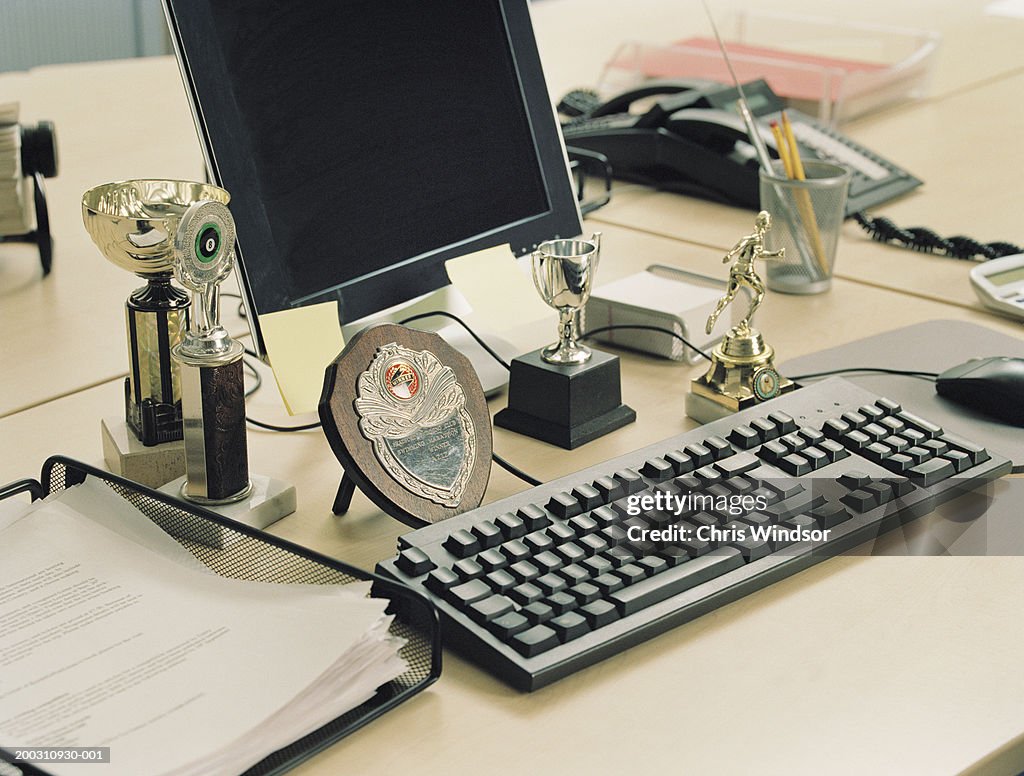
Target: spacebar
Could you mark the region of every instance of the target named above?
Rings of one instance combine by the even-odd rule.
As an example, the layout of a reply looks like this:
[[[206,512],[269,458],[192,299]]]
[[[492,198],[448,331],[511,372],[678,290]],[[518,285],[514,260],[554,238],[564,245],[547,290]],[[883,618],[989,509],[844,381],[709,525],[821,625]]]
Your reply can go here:
[[[620,612],[621,616],[627,616],[744,565],[740,551],[734,548],[726,547],[717,549],[705,555],[695,558],[613,593],[609,598]]]

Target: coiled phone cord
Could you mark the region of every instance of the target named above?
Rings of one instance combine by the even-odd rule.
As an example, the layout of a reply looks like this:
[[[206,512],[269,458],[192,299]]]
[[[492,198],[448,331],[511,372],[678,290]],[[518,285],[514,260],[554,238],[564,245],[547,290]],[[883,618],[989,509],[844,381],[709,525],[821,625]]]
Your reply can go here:
[[[898,226],[889,219],[881,216],[873,218],[862,212],[853,213],[852,217],[874,240],[885,243],[891,242],[903,247],[923,252],[942,254],[956,259],[974,261],[983,261],[1024,252],[1024,248],[1007,242],[983,243],[962,235],[944,238],[927,228],[917,227],[906,229]]]

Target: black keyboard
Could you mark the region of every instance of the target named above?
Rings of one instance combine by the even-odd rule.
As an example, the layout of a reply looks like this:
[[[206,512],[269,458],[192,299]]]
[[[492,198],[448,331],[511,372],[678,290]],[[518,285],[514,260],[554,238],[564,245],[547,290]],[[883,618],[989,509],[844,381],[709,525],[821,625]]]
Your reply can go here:
[[[844,380],[832,378],[723,419],[401,537],[398,557],[378,564],[378,571],[426,592],[442,614],[444,643],[520,690],[534,690],[872,538],[911,519],[933,511],[936,505],[1010,472],[1010,461]]]

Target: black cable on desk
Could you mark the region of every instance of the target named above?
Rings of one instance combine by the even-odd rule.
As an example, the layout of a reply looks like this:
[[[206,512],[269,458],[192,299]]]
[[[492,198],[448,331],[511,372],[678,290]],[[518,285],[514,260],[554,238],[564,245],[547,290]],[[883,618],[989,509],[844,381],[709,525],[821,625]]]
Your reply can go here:
[[[666,334],[679,340],[685,345],[693,350],[710,362],[712,358],[704,351],[696,346],[676,332],[666,328],[649,325],[616,324],[614,325],[604,326],[589,330],[580,335],[581,340],[607,331],[624,329],[639,330],[643,330]]]
[[[850,367],[805,374],[803,375],[792,376],[788,379],[795,381],[812,379],[853,372],[871,372],[896,375],[916,377],[933,381],[938,377],[938,373],[914,370],[905,370],[877,367]]]

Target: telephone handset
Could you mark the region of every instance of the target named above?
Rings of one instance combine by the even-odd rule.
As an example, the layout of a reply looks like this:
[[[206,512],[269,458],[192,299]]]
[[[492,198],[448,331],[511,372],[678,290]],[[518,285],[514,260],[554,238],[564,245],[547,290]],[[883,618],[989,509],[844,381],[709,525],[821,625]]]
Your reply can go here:
[[[735,106],[738,90],[709,82],[653,82],[600,104],[593,101],[579,114],[561,125],[566,144],[604,154],[610,161],[614,177],[754,209],[759,207],[758,163],[743,122]],[[840,163],[852,169],[847,215],[882,203],[921,185],[921,180],[801,112],[786,109],[803,157]],[[779,157],[767,121],[778,117],[785,104],[762,79],[743,86],[752,113],[759,121],[762,138],[774,158]],[[629,112],[635,102],[654,99],[644,112]]]

